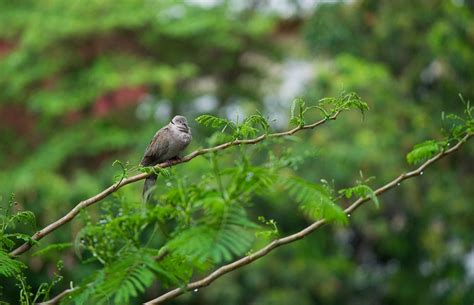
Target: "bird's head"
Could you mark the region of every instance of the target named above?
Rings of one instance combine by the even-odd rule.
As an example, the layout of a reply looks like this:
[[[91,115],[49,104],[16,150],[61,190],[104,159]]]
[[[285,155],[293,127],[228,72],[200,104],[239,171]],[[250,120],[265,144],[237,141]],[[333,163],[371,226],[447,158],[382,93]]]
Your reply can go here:
[[[184,116],[178,115],[171,120],[171,124],[175,125],[179,130],[185,132],[189,132],[189,128],[187,120]]]

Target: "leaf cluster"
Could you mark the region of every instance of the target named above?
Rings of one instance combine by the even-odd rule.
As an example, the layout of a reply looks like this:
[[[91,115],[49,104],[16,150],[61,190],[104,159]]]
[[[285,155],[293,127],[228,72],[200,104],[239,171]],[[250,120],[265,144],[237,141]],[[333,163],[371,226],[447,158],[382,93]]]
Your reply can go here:
[[[304,116],[309,110],[316,109],[322,113],[325,119],[328,119],[337,113],[352,109],[357,109],[364,115],[367,110],[369,109],[367,103],[363,102],[361,98],[355,93],[351,92],[352,93],[342,93],[336,97],[330,97],[319,100],[316,105],[307,106],[305,99],[299,98],[293,100],[290,112],[290,124],[296,126],[304,126],[306,123]]]
[[[9,256],[8,252],[14,248],[18,240],[27,242],[31,241],[30,235],[18,232],[11,232],[11,230],[16,228],[18,224],[21,224],[33,227],[35,226],[35,215],[29,211],[13,211],[16,204],[14,196],[12,194],[5,204],[0,196],[0,276],[7,277],[13,277],[22,272],[22,269],[26,267],[23,263]]]
[[[282,180],[280,171],[298,166],[307,155],[296,156],[288,150],[281,151],[278,157],[270,150],[267,162],[261,165],[252,165],[252,151],[247,147],[238,147],[233,166],[220,169],[225,156],[216,151],[205,156],[208,170],[198,178],[186,175],[176,175],[173,168],[164,170],[158,169],[157,173],[163,173],[158,189],[160,194],[154,197],[151,204],[145,204],[124,194],[120,191],[114,193],[110,199],[101,204],[101,210],[98,216],[91,215],[86,211],[81,212],[85,226],[77,235],[74,245],[77,253],[84,263],[94,263],[102,266],[82,282],[69,300],[78,304],[91,301],[101,304],[112,300],[116,303],[128,302],[141,293],[156,279],[163,285],[184,285],[196,271],[205,270],[251,251],[256,238],[274,238],[279,235],[276,220],[265,220],[264,216],[257,217],[259,221],[255,221],[249,211],[257,196],[265,196],[274,191],[276,182],[283,183],[288,192],[299,204],[300,210],[311,219],[325,219],[342,223],[347,223],[347,217],[336,203],[333,190],[327,185],[314,184],[295,176]],[[257,112],[239,122],[204,114],[196,119],[199,124],[220,130],[211,138],[219,139],[220,134],[235,140],[269,134],[270,128],[267,119]],[[350,94],[321,102],[321,107],[331,105],[331,114],[356,107],[365,108],[357,95]],[[69,248],[70,244],[65,243],[47,246],[36,254],[43,255]],[[114,161],[113,166],[118,165],[122,171],[113,178],[118,182],[127,176],[131,168],[119,161]],[[152,169],[138,167],[138,170],[147,172]],[[301,108],[301,117],[309,109]]]
[[[19,210],[15,211],[16,203],[13,193],[5,204],[0,196],[0,277],[14,279],[19,290],[19,299],[21,304],[34,304],[41,299],[45,300],[49,299],[51,290],[55,286],[63,279],[59,273],[63,266],[61,261],[56,262],[58,271],[50,282],[42,282],[35,291],[29,284],[24,272],[27,267],[25,263],[16,258],[8,254],[16,246],[18,246],[18,241],[34,243],[29,234],[18,232],[12,232],[13,229],[18,229],[19,225],[35,228],[36,224],[36,216],[30,211],[23,211]]]
[[[470,101],[465,101],[461,95],[461,100],[465,107],[463,115],[453,114],[446,114],[443,112],[441,117],[444,123],[449,125],[442,130],[445,136],[443,140],[428,140],[415,145],[411,151],[406,156],[407,162],[410,164],[418,164],[423,162],[448,148],[452,143],[456,143],[463,137],[468,134],[474,134],[474,119],[473,115],[474,111],[474,107],[470,105]]]
[[[129,304],[131,299],[144,292],[146,288],[152,284],[156,277],[163,278],[173,283],[178,281],[174,275],[165,271],[160,263],[156,261],[152,254],[154,250],[141,249],[141,251],[135,251],[121,254],[117,259],[106,264],[103,269],[97,271],[84,281],[83,285],[79,286],[63,303],[83,304],[87,304],[91,302],[95,304],[108,304],[112,302],[115,304]]]
[[[292,176],[283,179],[283,183],[288,190],[290,195],[299,203],[299,207],[302,212],[313,220],[318,220],[323,218],[329,221],[334,221],[343,224],[347,224],[347,216],[339,205],[336,204],[333,195],[333,190],[326,184],[319,184],[310,182],[296,176]]]
[[[346,188],[339,190],[339,194],[343,195],[347,198],[357,197],[364,198],[370,198],[378,209],[380,207],[380,203],[377,196],[371,187],[365,184],[359,184],[353,187]]]
[[[258,133],[264,134],[268,134],[270,127],[268,120],[260,113],[258,112],[246,118],[241,122],[226,119],[207,114],[199,116],[195,120],[200,124],[204,126],[209,127],[216,129],[220,129],[220,132],[223,133],[229,129],[232,140],[241,139],[245,139],[251,137],[255,137]]]
[[[103,203],[100,217],[96,222],[86,213],[84,214],[85,226],[76,237],[76,249],[85,262],[97,262],[104,266],[79,285],[82,289],[71,297],[73,301],[80,303],[86,300],[92,300],[100,304],[109,300],[124,302],[139,294],[152,283],[150,277],[165,285],[172,284],[184,285],[197,270],[205,270],[217,264],[228,261],[250,250],[257,236],[270,238],[275,235],[256,234],[261,231],[268,231],[252,220],[247,211],[255,195],[267,193],[276,180],[274,169],[268,165],[256,166],[251,164],[246,153],[241,151],[235,166],[220,169],[218,155],[208,156],[209,167],[213,170],[190,183],[188,176],[171,173],[161,181],[160,194],[154,198],[153,204],[145,205],[141,202],[131,200],[117,192],[112,199]],[[143,257],[139,264],[131,264],[135,256]],[[139,277],[144,281],[133,280]]]

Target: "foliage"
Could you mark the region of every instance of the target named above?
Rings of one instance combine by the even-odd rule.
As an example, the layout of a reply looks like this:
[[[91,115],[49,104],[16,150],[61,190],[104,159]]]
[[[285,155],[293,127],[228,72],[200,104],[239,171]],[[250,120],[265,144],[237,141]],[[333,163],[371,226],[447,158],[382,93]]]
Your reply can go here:
[[[106,304],[113,300],[114,304],[128,304],[132,298],[136,297],[152,284],[156,277],[164,278],[170,281],[176,281],[172,275],[163,270],[160,264],[156,262],[153,256],[148,253],[145,248],[140,252],[122,253],[119,259],[106,265],[103,269],[98,271],[78,289],[74,291],[71,298],[65,303],[84,304],[92,301],[96,304]]]
[[[55,253],[55,254],[60,251],[63,251],[72,247],[73,245],[73,243],[69,242],[65,243],[60,243],[47,245],[47,246],[37,251],[32,255],[35,256],[43,256],[50,253]]]
[[[22,268],[26,268],[26,266],[21,262],[12,258],[8,255],[8,253],[1,249],[0,254],[0,275],[3,277],[14,277],[16,274],[21,273]]]
[[[347,94],[343,93],[336,97],[330,97],[324,98],[318,101],[317,105],[310,106],[306,106],[306,103],[304,99],[300,98],[295,99],[292,103],[291,108],[291,115],[290,124],[297,126],[301,126],[305,125],[304,115],[307,111],[313,109],[319,109],[326,119],[330,118],[336,114],[342,111],[353,109],[358,109],[364,116],[365,111],[369,109],[367,103],[363,102],[359,96],[356,93],[352,92]]]
[[[341,208],[335,204],[332,195],[333,191],[326,184],[314,184],[297,177],[291,177],[284,180],[284,182],[290,193],[300,205],[300,209],[309,217],[315,220],[324,218],[330,221],[336,221],[344,224],[347,223],[347,217]]]
[[[409,164],[414,164],[420,163],[432,157],[437,154],[441,151],[443,147],[442,143],[433,140],[429,140],[422,143],[415,145],[413,150],[409,153],[408,153],[406,157]]]
[[[18,211],[14,212],[13,207],[17,204],[13,195],[8,200],[8,202],[3,202],[3,198],[0,197],[0,277],[14,277],[18,274],[22,274],[22,269],[27,267],[24,263],[13,258],[7,253],[14,248],[16,240],[25,241],[29,241],[29,235],[18,232],[11,232],[18,224],[29,225],[34,227],[35,223],[35,217],[33,213],[29,211]]]
[[[249,229],[256,228],[255,224],[247,220],[242,209],[235,207],[224,207],[225,203],[218,199],[208,198],[204,204],[219,205],[224,205],[221,207],[212,207],[217,211],[211,211],[207,213],[223,213],[217,217],[213,215],[192,227],[183,232],[178,234],[167,243],[165,249],[182,256],[191,261],[205,262],[209,260],[215,263],[230,261],[233,257],[245,253],[251,246],[254,238],[252,233]]]
[[[257,113],[250,116],[246,118],[240,123],[206,114],[199,116],[195,121],[204,126],[209,127],[221,129],[223,133],[226,129],[230,129],[232,134],[232,139],[244,139],[250,137],[254,137],[259,132],[268,133],[270,126],[267,120],[263,117],[261,113],[257,112]]]
[[[301,167],[300,172],[307,177],[333,176],[335,185],[345,187],[353,183],[359,170],[378,178],[368,186],[379,185],[394,178],[395,173],[407,172],[411,169],[403,155],[413,150],[413,145],[432,139],[436,144],[433,150],[440,152],[450,148],[464,135],[468,125],[448,114],[453,112],[459,115],[469,100],[473,99],[472,57],[465,51],[473,48],[473,41],[466,30],[472,26],[474,9],[471,3],[451,1],[382,1],[360,0],[351,2],[324,3],[318,6],[304,24],[302,33],[310,49],[307,56],[317,76],[308,84],[305,99],[316,99],[342,91],[356,91],[370,104],[370,114],[364,119],[363,127],[353,118],[331,125],[331,130],[306,139],[313,145],[321,149],[321,162],[309,163]],[[362,303],[463,304],[474,297],[468,262],[472,254],[472,241],[469,237],[472,223],[465,215],[472,214],[473,181],[472,170],[472,144],[467,144],[461,158],[443,159],[441,166],[424,173],[421,179],[404,183],[383,195],[381,208],[366,210],[351,219],[351,226],[345,230],[335,230],[333,238],[311,238],[311,245],[323,249],[304,260],[309,267],[316,258],[326,261],[305,272],[293,266],[294,273],[289,276],[272,292],[284,290],[285,294],[309,292],[300,298],[301,302],[332,304],[350,303],[355,299]],[[257,270],[275,277],[270,268],[261,268]],[[311,280],[330,284],[324,286],[307,284]],[[310,251],[310,246],[300,246],[296,252]],[[449,278],[450,284],[439,290],[440,284]],[[334,257],[334,264],[328,267],[327,257]],[[441,131],[438,115],[444,112]],[[418,163],[433,153],[428,150]],[[462,93],[464,105],[455,97]],[[345,287],[343,294],[339,287]]]
[[[361,184],[356,185],[356,186],[339,190],[339,193],[344,195],[346,198],[350,198],[354,196],[358,196],[359,197],[364,198],[368,197],[369,198],[373,201],[377,208],[381,207],[380,206],[379,200],[373,190],[368,186],[369,185]]]
[[[151,205],[129,198],[120,191],[114,193],[112,199],[104,202],[97,221],[87,211],[83,213],[84,226],[76,236],[75,248],[84,263],[100,263],[101,267],[83,280],[66,301],[80,304],[91,302],[102,304],[112,300],[116,303],[127,303],[141,294],[157,279],[162,285],[185,285],[196,271],[204,271],[220,263],[229,261],[252,250],[256,238],[271,239],[278,235],[277,224],[274,220],[264,222],[271,230],[259,225],[251,219],[248,210],[256,196],[264,196],[274,188],[280,174],[291,162],[275,162],[274,154],[269,154],[269,160],[261,165],[254,165],[248,150],[240,149],[236,152],[238,157],[234,167],[220,168],[221,155],[213,152],[206,161],[213,172],[201,176],[198,180],[187,175],[176,175],[173,170],[166,178],[166,187]],[[313,219],[325,218],[330,221],[347,223],[347,217],[334,202],[329,187],[310,183],[298,177],[292,177],[283,181],[291,196],[295,198],[304,214]],[[221,133],[226,133],[224,126],[230,126],[234,138],[247,137],[245,130],[253,129],[260,132],[268,132],[269,123],[258,113],[246,118],[240,123],[209,115],[202,115],[196,120],[206,126],[219,128]],[[34,255],[44,256],[51,252],[63,251],[69,247],[68,243],[48,245]],[[127,176],[130,169],[119,161],[114,161],[121,167],[122,173],[114,178],[120,180]],[[350,104],[334,99],[334,104],[340,111],[350,108]],[[259,221],[265,218],[259,215]],[[281,161],[287,157],[282,156]]]
[[[39,285],[34,293],[24,273],[27,268],[26,264],[12,256],[8,253],[17,245],[17,241],[34,243],[29,234],[18,232],[10,232],[14,229],[22,225],[26,227],[30,227],[35,228],[36,220],[35,215],[30,211],[24,211],[16,210],[17,202],[12,194],[6,203],[2,202],[4,198],[0,197],[0,277],[7,279],[14,279],[19,290],[19,300],[22,305],[34,304],[41,299],[46,300],[50,299],[50,290],[63,279],[59,274],[62,268],[62,261],[57,261],[57,268],[58,272],[49,283],[44,282]]]
[[[473,134],[474,119],[472,115],[473,108],[470,104],[470,102],[465,102],[461,99],[465,105],[464,117],[454,114],[442,115],[442,120],[449,120],[453,121],[449,129],[445,131],[447,139],[440,141],[428,140],[414,146],[413,150],[407,154],[406,158],[409,164],[415,164],[423,162],[444,150],[454,141],[458,141],[467,134]]]

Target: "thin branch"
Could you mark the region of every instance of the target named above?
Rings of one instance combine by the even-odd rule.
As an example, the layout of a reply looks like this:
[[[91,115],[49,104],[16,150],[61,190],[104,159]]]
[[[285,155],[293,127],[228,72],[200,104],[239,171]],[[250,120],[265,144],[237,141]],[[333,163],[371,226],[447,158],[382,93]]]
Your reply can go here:
[[[67,223],[73,219],[79,214],[81,210],[91,205],[96,203],[122,187],[126,185],[143,179],[149,176],[149,173],[142,173],[131,177],[123,179],[115,183],[96,195],[80,202],[64,216],[40,230],[31,236],[31,242],[26,242],[9,253],[12,256],[17,256],[27,251],[33,246],[33,242],[38,241],[44,237]],[[201,149],[196,150],[180,160],[168,161],[162,163],[155,166],[156,169],[163,168],[182,163],[188,162],[198,156],[226,149],[233,146],[255,144],[269,138],[288,136],[302,130],[314,128],[323,124],[330,120],[335,120],[342,110],[338,110],[331,116],[320,120],[311,124],[299,126],[285,132],[269,134],[264,134],[252,139],[240,140],[236,140],[221,144],[211,148]]]
[[[298,232],[283,238],[277,239],[258,251],[250,255],[244,257],[232,263],[222,266],[209,275],[202,279],[189,284],[184,288],[177,288],[145,303],[147,305],[163,303],[164,302],[177,297],[187,291],[191,291],[197,289],[210,285],[212,282],[225,274],[251,263],[260,258],[265,256],[270,252],[280,246],[294,242],[303,238],[329,222],[323,219],[313,223],[307,227]],[[390,182],[379,188],[374,192],[377,196],[396,186],[404,180],[421,175],[426,168],[435,162],[459,149],[470,137],[474,136],[474,133],[470,133],[465,136],[455,145],[451,148],[440,153],[425,162],[415,170],[402,174]],[[357,200],[343,211],[347,214],[351,214],[364,203],[370,200],[369,196]]]
[[[48,305],[57,304],[67,295],[77,290],[79,288],[77,287],[71,287],[73,288],[69,288],[63,291],[59,294],[53,298],[47,301],[39,303],[36,303],[36,305]]]

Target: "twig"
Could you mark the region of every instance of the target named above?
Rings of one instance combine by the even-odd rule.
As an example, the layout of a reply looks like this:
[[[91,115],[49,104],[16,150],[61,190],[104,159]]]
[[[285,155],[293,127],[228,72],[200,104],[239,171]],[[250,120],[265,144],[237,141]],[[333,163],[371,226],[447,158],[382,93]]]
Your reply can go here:
[[[36,303],[36,305],[48,305],[57,304],[67,295],[77,290],[80,287],[75,287],[73,288],[69,288],[65,290],[53,298],[47,301],[39,303]]]
[[[79,214],[81,210],[101,200],[122,187],[126,185],[143,179],[149,176],[151,173],[142,173],[119,181],[115,183],[96,195],[80,202],[63,217],[48,225],[31,236],[31,241],[23,243],[22,245],[10,252],[10,256],[17,256],[27,251],[33,246],[33,242],[41,239],[73,219]],[[285,132],[261,135],[253,139],[241,140],[236,140],[218,145],[211,148],[199,149],[179,160],[167,161],[155,166],[156,169],[163,168],[182,163],[188,162],[198,156],[221,150],[223,150],[233,146],[255,144],[271,137],[281,137],[291,135],[301,130],[314,128],[323,124],[329,120],[335,120],[341,111],[340,110],[335,112],[332,116],[322,119],[312,124],[299,126]]]
[[[251,263],[256,260],[267,255],[270,252],[280,246],[294,242],[303,238],[329,222],[323,219],[313,223],[307,227],[298,232],[283,238],[277,239],[258,251],[242,258],[232,263],[222,266],[209,275],[202,279],[189,284],[184,288],[177,288],[145,303],[147,305],[158,304],[174,298],[186,292],[205,287],[212,283],[213,281],[227,273]],[[451,148],[440,153],[425,162],[416,169],[410,172],[402,174],[390,182],[379,188],[374,192],[377,196],[396,186],[404,180],[417,176],[422,175],[425,169],[432,164],[445,156],[454,152],[460,148],[470,137],[474,136],[471,132],[465,136],[455,145]],[[344,210],[347,215],[353,212],[364,203],[370,200],[369,196],[357,200]]]

